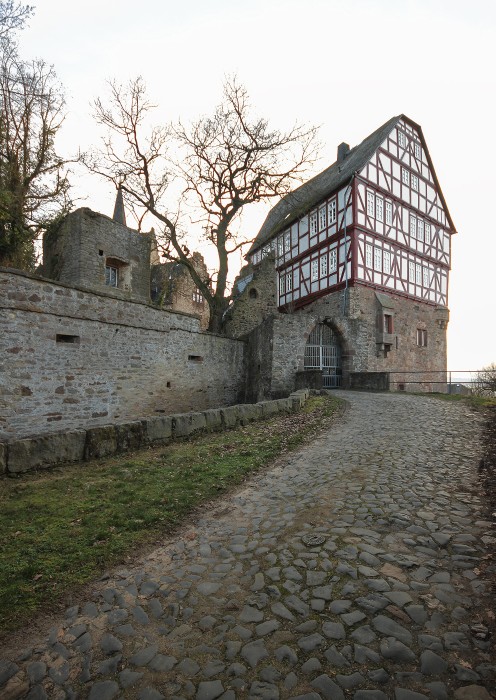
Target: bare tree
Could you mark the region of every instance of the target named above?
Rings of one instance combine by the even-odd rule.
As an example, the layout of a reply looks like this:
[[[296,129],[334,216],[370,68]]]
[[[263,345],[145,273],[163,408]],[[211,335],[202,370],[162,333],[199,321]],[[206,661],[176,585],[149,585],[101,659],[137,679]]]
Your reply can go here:
[[[473,389],[473,393],[479,396],[496,396],[496,363],[492,363],[477,372],[472,385]]]
[[[141,212],[150,214],[160,222],[162,231],[159,247],[166,259],[180,262],[187,267],[195,283],[209,305],[211,332],[221,332],[224,313],[228,305],[227,282],[230,255],[250,241],[238,239],[236,225],[244,206],[284,195],[300,180],[316,156],[316,127],[295,126],[287,132],[270,129],[266,119],[252,119],[247,92],[235,79],[227,80],[224,86],[223,100],[212,116],[201,118],[190,126],[160,127],[152,129],[145,139],[143,128],[153,107],[147,100],[143,80],[138,78],[125,87],[111,82],[109,106],[96,99],[96,119],[108,129],[103,151],[93,155],[88,167],[121,186],[127,201]],[[205,237],[216,252],[217,260],[216,270],[211,280],[204,281],[193,267],[185,233],[184,217],[170,211],[165,204],[165,196],[171,183],[178,180],[184,183],[178,211],[190,206],[196,223],[201,222]]]
[[[12,32],[22,27],[30,16],[32,15],[34,9],[33,6],[25,5],[18,1],[12,0],[0,0],[0,38],[7,36]]]
[[[53,69],[41,60],[26,62],[19,58],[16,47],[11,41],[3,41],[0,53],[0,265],[28,268],[34,265],[34,240],[51,219],[68,211],[69,206],[66,161],[57,155],[54,140],[64,118],[64,96]]]

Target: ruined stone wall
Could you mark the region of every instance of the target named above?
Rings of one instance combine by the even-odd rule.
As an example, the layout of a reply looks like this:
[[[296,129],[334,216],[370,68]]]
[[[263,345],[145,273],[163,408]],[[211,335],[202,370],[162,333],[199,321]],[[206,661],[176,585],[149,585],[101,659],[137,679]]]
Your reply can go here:
[[[209,323],[210,314],[208,304],[198,289],[186,266],[176,263],[163,263],[152,267],[152,298],[165,309],[194,315],[199,317],[201,330],[206,330]],[[190,258],[200,277],[207,283],[209,277],[208,270],[203,257],[200,253],[194,252]]]
[[[81,288],[74,288],[11,270],[0,270],[0,354],[2,361],[0,380],[0,439],[5,439],[119,422],[161,413],[174,413],[232,404],[244,399],[243,342],[199,332],[198,318],[160,310],[146,304],[131,302]]]
[[[271,315],[278,313],[277,306],[277,276],[274,270],[274,255],[269,255],[255,268],[251,265],[244,266],[235,282],[233,291],[236,295],[237,285],[242,284],[244,289],[235,299],[227,313],[225,328],[227,336],[238,338],[249,333]],[[251,280],[245,285],[245,280]]]
[[[150,257],[153,240],[151,235],[139,233],[101,214],[96,213],[87,208],[82,208],[68,214],[59,224],[48,231],[44,238],[43,247],[43,265],[39,273],[45,277],[74,286],[84,286],[88,288],[111,293],[115,296],[147,302],[150,297]],[[107,263],[118,268],[118,287],[112,288],[105,286],[105,268]]]

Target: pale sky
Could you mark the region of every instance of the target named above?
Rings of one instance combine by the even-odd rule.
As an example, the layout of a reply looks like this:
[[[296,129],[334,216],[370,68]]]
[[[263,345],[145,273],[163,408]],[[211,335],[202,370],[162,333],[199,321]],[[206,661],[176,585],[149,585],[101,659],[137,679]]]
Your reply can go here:
[[[68,116],[59,140],[59,150],[66,155],[98,143],[99,132],[92,121],[90,102],[105,93],[105,81],[114,78],[122,82],[142,74],[157,108],[156,121],[189,120],[212,111],[220,99],[224,76],[236,73],[249,92],[256,116],[265,116],[274,128],[287,128],[296,121],[321,125],[322,156],[314,172],[318,172],[336,160],[336,146],[344,140],[353,147],[392,116],[403,113],[421,125],[441,186],[458,232],[453,238],[449,298],[451,317],[448,333],[449,369],[473,370],[496,360],[496,233],[493,218],[496,195],[492,176],[496,163],[496,140],[492,133],[496,123],[496,2],[492,0],[257,0],[140,0],[87,0],[77,3],[60,0],[38,0],[35,15],[20,37],[23,58],[40,57],[53,64],[67,94]],[[73,185],[82,205],[111,216],[115,193],[95,176],[79,172]],[[244,214],[242,230],[248,239],[255,236],[268,208],[259,208]]]

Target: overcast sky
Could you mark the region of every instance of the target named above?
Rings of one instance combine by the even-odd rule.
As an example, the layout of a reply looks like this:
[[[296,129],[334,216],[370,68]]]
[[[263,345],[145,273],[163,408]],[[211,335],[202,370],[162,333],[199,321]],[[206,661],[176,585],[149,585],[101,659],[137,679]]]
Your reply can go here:
[[[315,173],[335,161],[337,145],[344,140],[354,146],[392,116],[404,113],[422,126],[443,192],[459,234],[453,237],[450,285],[449,368],[456,370],[474,369],[496,360],[496,235],[494,217],[496,194],[494,187],[496,103],[496,4],[495,0],[214,0],[86,0],[80,3],[63,0],[38,0],[34,17],[20,38],[23,57],[41,57],[54,65],[67,93],[68,115],[58,146],[66,154],[96,144],[99,133],[91,118],[90,101],[105,94],[105,81],[112,78],[123,81],[142,74],[157,106],[156,121],[188,120],[211,111],[220,99],[223,76],[235,73],[248,89],[256,115],[267,117],[273,127],[285,128],[297,121],[321,125],[322,156]],[[75,186],[82,205],[111,216],[115,193],[95,176],[79,174]],[[242,218],[246,238],[255,236],[267,210],[259,208]]]

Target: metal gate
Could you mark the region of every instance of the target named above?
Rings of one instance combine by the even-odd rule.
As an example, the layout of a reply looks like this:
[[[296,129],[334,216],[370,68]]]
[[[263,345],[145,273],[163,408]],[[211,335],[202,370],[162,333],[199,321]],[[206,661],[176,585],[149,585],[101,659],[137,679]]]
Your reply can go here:
[[[341,364],[341,351],[338,339],[331,327],[325,324],[318,324],[313,330],[309,337],[305,348],[304,369],[321,369],[323,374],[323,383],[325,388],[337,388],[341,386],[342,373]]]

